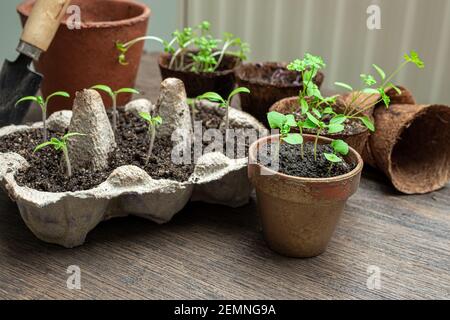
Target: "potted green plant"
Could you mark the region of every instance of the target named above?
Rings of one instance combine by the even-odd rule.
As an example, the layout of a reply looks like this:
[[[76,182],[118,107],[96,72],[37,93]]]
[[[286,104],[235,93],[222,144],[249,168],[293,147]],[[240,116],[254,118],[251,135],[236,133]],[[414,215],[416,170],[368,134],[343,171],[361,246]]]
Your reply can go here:
[[[382,102],[388,108],[391,100],[387,92],[393,90],[400,96],[401,90],[392,83],[392,79],[409,63],[414,63],[417,67],[422,68],[423,64],[416,52],[412,51],[410,55],[406,55],[403,63],[389,76],[377,65],[372,65],[379,75],[380,81],[376,80],[374,76],[361,73],[361,78],[363,82],[363,88],[355,92],[350,85],[340,82],[334,84],[351,92],[345,96],[335,96],[323,99],[321,92],[310,80],[316,69],[322,69],[325,65],[320,57],[306,54],[304,60],[297,60],[291,63],[288,68],[302,73],[304,80],[304,89],[300,92],[298,97],[286,98],[276,103],[270,110],[285,113],[293,112],[298,120],[306,121],[310,124],[306,131],[312,133],[319,130],[323,136],[335,139],[343,139],[362,155],[370,133],[375,131],[375,125],[372,118],[373,108]],[[333,125],[331,129],[319,126],[319,122],[329,125]]]
[[[291,129],[304,127],[303,122],[296,122],[294,115],[284,115],[276,112],[272,112],[267,115],[271,127],[280,130],[280,134],[263,138],[251,145],[249,153],[249,177],[255,187],[258,201],[258,207],[261,218],[264,236],[270,248],[281,254],[292,257],[314,257],[324,252],[331,238],[347,200],[358,189],[363,163],[362,158],[354,149],[349,147],[344,141],[293,132]]]
[[[207,91],[217,92],[222,96],[228,96],[235,86],[234,69],[246,59],[246,55],[249,50],[248,44],[244,42],[240,39],[229,33],[225,33],[223,39],[217,39],[212,36],[210,30],[211,27],[209,22],[205,21],[194,28],[185,28],[181,31],[177,30],[173,33],[173,39],[168,42],[153,36],[141,37],[133,39],[125,43],[121,42],[117,42],[117,48],[119,52],[119,63],[125,67],[128,65],[128,51],[137,44],[147,40],[153,40],[163,44],[165,52],[161,54],[159,61],[159,65],[163,79],[170,78],[176,78],[180,79],[184,82],[188,97],[194,98]]]
[[[69,93],[71,97],[75,97],[75,93],[96,83],[109,83],[113,88],[134,87],[143,51],[143,43],[137,44],[127,52],[127,57],[131,64],[126,69],[117,63],[116,54],[116,41],[135,38],[146,33],[150,14],[150,8],[141,2],[130,0],[117,1],[113,0],[72,0],[71,4],[79,7],[81,14],[81,22],[79,26],[69,28],[67,19],[63,19],[60,27],[49,49],[36,64],[36,69],[45,76],[41,88],[44,96],[61,89]],[[48,107],[49,114],[62,109],[70,109],[73,99],[64,99],[57,97],[51,101]],[[25,0],[17,8],[23,23],[27,19],[36,0]],[[125,105],[131,98],[132,94],[123,94],[117,101],[119,105]],[[111,107],[112,103],[107,101],[106,106]]]
[[[252,95],[240,95],[241,109],[251,114],[268,127],[266,115],[272,105],[280,100],[297,95],[303,88],[302,74],[297,71],[287,69],[288,63],[272,62],[264,62],[262,63],[245,63],[239,66],[235,72],[236,82],[238,86],[248,88],[252,91]],[[314,83],[320,88],[324,80],[324,74],[320,70],[314,78]]]

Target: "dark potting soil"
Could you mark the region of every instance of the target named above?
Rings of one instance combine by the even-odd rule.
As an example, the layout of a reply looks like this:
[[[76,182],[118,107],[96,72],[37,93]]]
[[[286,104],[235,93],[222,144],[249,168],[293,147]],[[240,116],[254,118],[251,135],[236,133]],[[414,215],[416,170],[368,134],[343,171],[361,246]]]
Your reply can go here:
[[[278,172],[292,176],[308,178],[326,178],[340,176],[352,171],[356,166],[356,164],[349,162],[343,158],[343,162],[332,164],[325,158],[324,153],[333,153],[332,147],[328,145],[317,145],[317,160],[314,159],[314,143],[310,142],[304,143],[304,158],[301,157],[301,149],[300,145],[291,145],[286,143],[282,143],[279,145],[279,168]],[[258,155],[260,163],[268,167],[273,166],[274,160],[270,153],[266,155],[264,151],[262,154]]]
[[[185,165],[173,164],[171,160],[173,145],[171,141],[156,138],[153,154],[148,165],[144,165],[149,145],[147,125],[141,118],[132,113],[128,113],[119,108],[119,118],[116,139],[117,147],[110,155],[108,168],[102,171],[95,171],[89,168],[74,170],[72,177],[68,178],[66,174],[65,164],[62,160],[62,154],[49,147],[34,154],[35,147],[43,141],[41,128],[14,133],[0,138],[0,153],[15,152],[24,157],[30,164],[29,168],[18,172],[16,178],[19,185],[26,186],[40,191],[53,192],[70,192],[88,190],[96,187],[105,181],[116,168],[127,165],[134,165],[143,169],[154,179],[168,179],[182,182],[187,181],[194,171],[194,165]],[[225,138],[225,131],[222,124],[225,114],[225,109],[197,108],[195,115],[196,121],[202,121],[203,132],[208,129],[220,129]],[[57,132],[49,131],[49,137],[61,138],[66,132]],[[247,155],[249,147],[253,141],[245,141],[245,155]],[[207,147],[211,142],[203,142],[203,148]],[[237,155],[237,145],[235,144],[234,154]],[[111,114],[109,110],[108,115],[111,119]]]
[[[89,168],[74,170],[72,178],[68,178],[65,173],[65,165],[62,161],[62,155],[49,147],[43,150],[33,153],[34,148],[42,142],[42,130],[30,130],[13,134],[0,138],[0,152],[15,152],[23,156],[30,164],[29,168],[17,173],[16,178],[19,185],[23,185],[37,190],[51,192],[71,192],[92,189],[105,181],[116,168],[126,165],[135,165],[145,170],[153,179],[169,179],[181,182],[188,180],[194,169],[194,165],[176,165],[171,162],[172,142],[160,139],[156,139],[152,157],[148,165],[144,164],[149,145],[147,127],[143,120],[133,114],[120,110],[118,129],[116,136],[117,147],[110,155],[108,168],[101,171],[95,171]],[[50,137],[60,138],[64,133],[55,132],[49,132]]]

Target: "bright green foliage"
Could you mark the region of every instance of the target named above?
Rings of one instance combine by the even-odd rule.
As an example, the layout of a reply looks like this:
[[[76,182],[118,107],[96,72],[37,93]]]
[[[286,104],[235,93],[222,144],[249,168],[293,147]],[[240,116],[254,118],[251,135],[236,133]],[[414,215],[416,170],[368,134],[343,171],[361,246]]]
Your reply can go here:
[[[69,156],[67,143],[71,139],[77,136],[85,136],[85,134],[77,133],[68,133],[61,138],[62,139],[53,138],[48,141],[37,146],[34,151],[35,152],[39,151],[45,148],[50,146],[52,147],[57,151],[62,151],[63,153],[66,164],[68,177],[72,177],[72,169]]]
[[[246,54],[249,52],[249,45],[230,33],[225,33],[223,39],[216,39],[211,34],[211,24],[207,21],[205,21],[194,28],[189,27],[173,32],[173,37],[171,41],[167,42],[157,37],[150,36],[137,38],[124,44],[119,42],[115,45],[119,52],[119,62],[126,66],[126,53],[132,46],[141,41],[149,40],[153,40],[163,44],[165,52],[170,53],[172,56],[169,65],[169,69],[180,71],[205,72],[214,72],[221,64],[226,54],[236,56],[242,60],[247,60]],[[189,63],[187,57],[191,58]],[[235,51],[231,50],[235,47]]]
[[[303,136],[298,133],[290,133],[292,127],[296,127],[297,123],[293,115],[285,115],[274,111],[267,114],[269,124],[272,129],[279,129],[280,131],[281,140],[289,144],[294,145],[299,145],[303,144]]]
[[[111,97],[113,106],[113,128],[115,132],[117,129],[118,114],[117,111],[117,98],[119,94],[127,93],[132,94],[141,94],[136,89],[130,88],[122,88],[116,91],[113,91],[109,86],[100,84],[92,87],[90,88],[97,90],[105,92]]]
[[[60,96],[61,97],[70,98],[70,94],[61,90],[50,95],[45,99],[41,96],[30,96],[24,97],[19,100],[16,102],[16,106],[25,101],[32,101],[36,103],[40,106],[42,114],[43,126],[43,141],[47,141],[48,139],[47,122],[47,109],[49,101],[54,97]]]
[[[344,114],[348,119],[356,119],[360,121],[371,131],[375,131],[375,127],[372,121],[366,116],[362,116],[364,112],[372,108],[382,101],[387,109],[390,104],[390,97],[386,94],[386,90],[393,89],[399,94],[401,94],[401,90],[392,83],[392,79],[409,63],[413,63],[420,69],[424,68],[424,63],[420,58],[417,52],[411,50],[410,54],[404,54],[404,60],[396,70],[391,75],[387,76],[385,71],[382,68],[375,64],[372,65],[380,80],[378,82],[374,76],[365,74],[361,74],[361,77],[364,87],[354,94],[351,102],[346,104]],[[354,91],[350,85],[340,82],[335,82],[335,85],[350,91]],[[366,94],[367,96],[360,100],[362,94]],[[373,99],[375,95],[380,97],[377,99]]]
[[[332,168],[334,164],[342,162],[343,160],[341,156],[346,156],[349,152],[349,147],[347,143],[345,141],[341,140],[336,140],[332,141],[331,146],[333,149],[333,153],[324,153],[324,157],[330,162],[329,172]]]
[[[249,89],[244,87],[239,87],[230,93],[226,101],[222,96],[214,92],[209,92],[205,93],[197,98],[197,100],[208,100],[212,102],[219,103],[219,106],[222,107],[226,108],[225,130],[229,130],[229,111],[232,99],[232,98],[238,94],[244,93],[249,94],[251,93]]]
[[[145,165],[147,166],[150,160],[154,146],[154,144],[156,136],[156,128],[162,125],[163,123],[163,119],[159,116],[152,116],[148,113],[146,112],[142,112],[138,114],[140,115],[140,117],[146,121],[148,125],[149,128],[149,132],[150,142],[148,151]]]

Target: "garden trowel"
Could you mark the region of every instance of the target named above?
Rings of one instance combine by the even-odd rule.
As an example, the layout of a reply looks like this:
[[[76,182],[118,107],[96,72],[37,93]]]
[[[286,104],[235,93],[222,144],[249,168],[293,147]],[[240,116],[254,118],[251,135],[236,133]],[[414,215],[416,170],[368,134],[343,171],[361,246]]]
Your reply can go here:
[[[31,65],[33,60],[38,61],[41,53],[47,51],[58,29],[61,20],[64,16],[71,0],[37,0],[34,5],[31,13],[24,28],[17,50],[20,54],[18,58],[13,62],[6,60],[3,65],[0,75],[0,127],[11,124],[19,124],[25,116],[30,106],[30,103],[25,102],[16,106],[16,102],[21,98],[25,96],[35,95],[39,89],[43,76],[33,71]]]

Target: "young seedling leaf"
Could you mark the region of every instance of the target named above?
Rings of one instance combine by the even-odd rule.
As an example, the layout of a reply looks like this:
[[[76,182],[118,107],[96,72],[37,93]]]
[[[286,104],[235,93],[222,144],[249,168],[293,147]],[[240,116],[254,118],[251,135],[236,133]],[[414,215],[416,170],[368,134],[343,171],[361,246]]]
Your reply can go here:
[[[298,145],[303,143],[303,139],[302,135],[301,135],[297,133],[292,133],[294,134],[288,134],[286,137],[282,138],[282,140],[289,144],[294,145]]]
[[[251,93],[249,89],[244,87],[240,87],[231,92],[231,94],[229,96],[228,101],[231,102],[231,99],[236,95],[241,93],[245,93],[249,94]]]
[[[382,80],[385,80],[386,79],[386,75],[384,71],[381,69],[383,68],[381,68],[375,64],[372,65],[373,67],[377,72]]]
[[[366,116],[364,116],[359,118],[368,129],[373,132],[375,131],[375,126],[373,122]]]
[[[402,92],[401,89],[396,86],[392,83],[391,82],[388,84],[388,88],[393,88],[399,96],[400,94],[401,96]]]
[[[96,85],[92,87],[91,88],[91,89],[100,90],[106,92],[109,96],[114,97],[115,95],[113,91],[109,86],[103,85]]]
[[[336,155],[331,153],[324,153],[325,158],[330,162],[335,163],[343,162],[342,161],[342,159]]]
[[[335,114],[334,110],[330,107],[326,107],[323,111],[323,114]]]
[[[270,127],[273,129],[281,129],[284,123],[285,124],[286,122],[286,117],[285,115],[275,111],[274,111],[267,113],[267,117]]]
[[[330,124],[328,127],[328,133],[331,134],[342,132],[345,128],[342,124]]]
[[[309,120],[318,127],[320,126],[320,121],[311,114],[312,113],[307,112],[306,114],[308,119]]]
[[[405,60],[413,63],[420,69],[424,68],[425,66],[424,62],[423,62],[416,51],[412,50],[410,53],[410,54],[411,55],[405,54]]]
[[[116,91],[115,92],[116,95],[123,93],[139,94],[141,93],[137,90],[132,88],[122,88]]]
[[[316,129],[318,126],[309,119],[307,119],[303,122],[303,126],[302,127],[306,129]]]
[[[353,89],[350,85],[340,82],[335,82],[334,84],[339,87],[346,89],[346,90],[353,91]]]
[[[147,121],[147,122],[151,122],[152,120],[152,119],[151,115],[147,112],[140,112],[139,114],[141,118]]]
[[[301,112],[302,114],[306,114],[309,110],[309,106],[307,101],[303,98],[300,99]]]
[[[60,91],[56,92],[50,95],[46,98],[46,102],[48,103],[52,98],[58,96],[68,98],[70,98],[70,94],[64,91]]]
[[[322,116],[319,110],[315,108],[312,108],[312,111],[316,117],[320,119],[321,117],[322,119]]]
[[[372,88],[365,88],[361,91],[364,93],[369,94],[377,94],[380,92],[376,89]]]
[[[347,143],[345,141],[341,140],[334,140],[331,144],[335,152],[341,154],[345,156],[346,155],[349,153],[349,147]]]
[[[218,94],[214,92],[207,92],[197,98],[199,100],[208,100],[213,102],[217,102],[220,103],[225,104],[225,100]]]
[[[330,120],[330,124],[341,124],[345,122],[347,118],[348,117],[342,114],[338,114],[340,115],[337,115]]]
[[[285,122],[288,126],[292,127],[296,127],[297,125],[297,123],[295,119],[294,115],[290,114],[285,116]]]
[[[23,102],[28,101],[36,102],[37,104],[41,106],[43,105],[43,101],[38,97],[32,96],[26,96],[28,97],[24,97],[17,101],[15,105],[17,106],[18,105]]]
[[[373,76],[372,75],[362,74],[360,76],[366,86],[370,86],[369,87],[376,84],[377,82]]]

